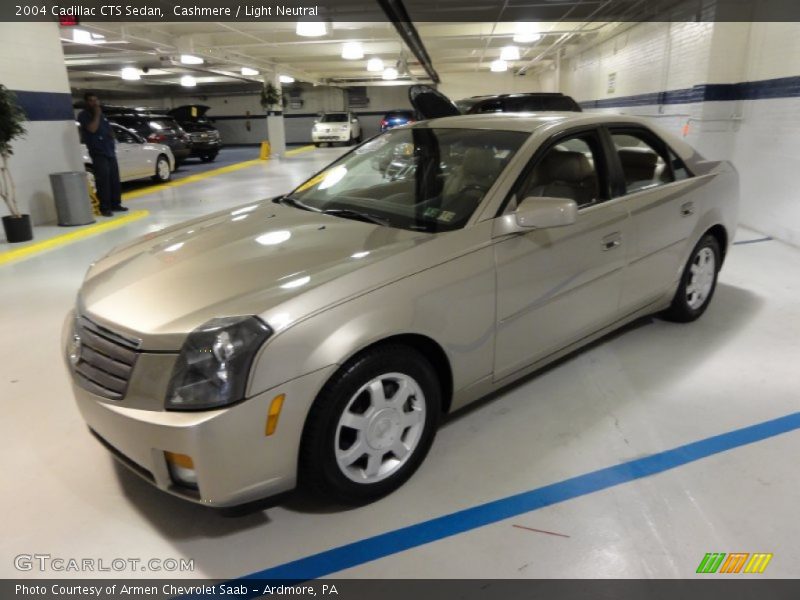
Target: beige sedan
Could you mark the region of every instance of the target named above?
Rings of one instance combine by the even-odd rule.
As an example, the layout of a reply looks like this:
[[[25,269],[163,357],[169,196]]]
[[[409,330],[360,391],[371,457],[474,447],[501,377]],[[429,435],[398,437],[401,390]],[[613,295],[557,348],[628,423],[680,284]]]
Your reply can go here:
[[[411,476],[429,452],[440,418],[645,314],[660,313],[676,321],[693,321],[706,310],[737,222],[738,178],[730,163],[705,160],[682,141],[657,131],[645,120],[609,115],[553,113],[454,116],[391,130],[355,148],[289,194],[188,222],[119,248],[91,266],[64,331],[64,347],[78,406],[91,431],[119,460],[163,490],[206,505],[230,507],[303,486],[332,501],[363,503],[391,492]]]

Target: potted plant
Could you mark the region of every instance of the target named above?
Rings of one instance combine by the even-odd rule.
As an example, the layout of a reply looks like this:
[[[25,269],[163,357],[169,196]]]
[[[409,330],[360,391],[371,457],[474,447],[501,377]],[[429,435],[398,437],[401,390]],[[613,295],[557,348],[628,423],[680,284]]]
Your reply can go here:
[[[272,82],[267,82],[262,89],[261,94],[260,103],[267,113],[268,115],[277,110],[275,106],[281,106],[282,100],[282,94]]]
[[[26,118],[25,113],[17,103],[15,95],[5,85],[0,84],[0,196],[6,204],[10,215],[2,217],[3,225],[8,243],[29,241],[33,238],[30,215],[20,213],[16,200],[16,189],[8,165],[12,153],[12,142],[21,137],[26,133],[24,125]]]

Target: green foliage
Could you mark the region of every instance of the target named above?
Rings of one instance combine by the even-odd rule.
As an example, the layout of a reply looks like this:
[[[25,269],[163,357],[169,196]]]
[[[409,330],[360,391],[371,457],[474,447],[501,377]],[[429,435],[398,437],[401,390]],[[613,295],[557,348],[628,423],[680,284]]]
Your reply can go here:
[[[15,94],[0,83],[0,155],[9,156],[13,154],[12,147],[12,142],[16,139],[23,136],[26,132],[24,125],[27,116],[17,102]]]
[[[260,103],[265,110],[273,109],[281,104],[282,100],[282,94],[272,82],[267,82],[262,89],[261,94]]]

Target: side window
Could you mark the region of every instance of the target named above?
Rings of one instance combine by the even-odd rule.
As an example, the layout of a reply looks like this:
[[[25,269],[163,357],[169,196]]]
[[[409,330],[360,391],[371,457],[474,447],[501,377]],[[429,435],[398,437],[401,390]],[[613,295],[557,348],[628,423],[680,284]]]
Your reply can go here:
[[[135,143],[135,140],[131,134],[123,128],[117,127],[113,128],[114,132],[117,142],[122,143]]]
[[[602,197],[601,177],[599,175],[600,155],[596,138],[590,133],[561,140],[548,150],[535,165],[523,183],[517,196],[519,200],[531,196],[555,197],[571,199],[575,201],[580,209],[600,202]]]
[[[619,158],[625,181],[627,193],[631,193],[650,188],[656,187],[674,181],[670,169],[661,153],[655,149],[653,143],[648,135],[636,132],[612,133],[611,137]]]
[[[671,163],[674,176],[676,181],[680,181],[692,177],[688,170],[684,163],[673,151],[669,150],[669,158]]]

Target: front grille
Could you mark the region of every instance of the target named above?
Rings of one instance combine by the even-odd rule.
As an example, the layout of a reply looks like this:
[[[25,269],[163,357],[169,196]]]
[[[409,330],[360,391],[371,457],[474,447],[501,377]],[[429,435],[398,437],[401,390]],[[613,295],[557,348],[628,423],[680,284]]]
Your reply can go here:
[[[121,400],[125,395],[130,377],[136,361],[140,342],[113,332],[83,317],[77,318],[75,334],[80,338],[80,355],[73,368],[78,383],[85,389],[97,395],[114,400]]]

